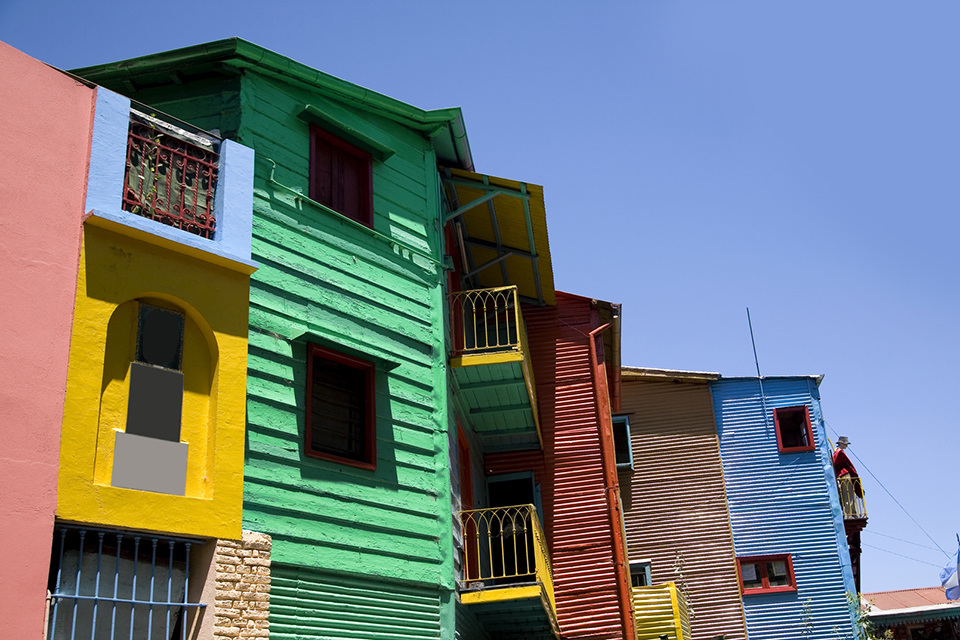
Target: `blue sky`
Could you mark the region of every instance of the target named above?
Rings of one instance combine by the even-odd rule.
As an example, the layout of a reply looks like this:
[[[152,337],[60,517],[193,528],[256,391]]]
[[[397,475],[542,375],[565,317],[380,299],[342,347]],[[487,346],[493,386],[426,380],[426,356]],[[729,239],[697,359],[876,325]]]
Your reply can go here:
[[[270,2],[166,2],[161,5],[37,0],[0,0],[0,39],[56,67],[77,68],[237,35],[339,77],[424,108],[462,106],[478,171],[544,185],[556,283],[560,289],[624,304],[624,364],[748,375],[755,373],[745,309],[750,306],[762,371],[768,375],[824,373],[821,396],[831,436],[849,435],[853,451],[941,547],[952,555],[957,543],[954,490],[960,470],[960,434],[953,366],[960,359],[958,273],[960,142],[960,40],[956,36],[960,5],[948,2],[593,2]],[[863,469],[870,520],[863,537],[863,589],[869,591],[934,585],[945,557]]]

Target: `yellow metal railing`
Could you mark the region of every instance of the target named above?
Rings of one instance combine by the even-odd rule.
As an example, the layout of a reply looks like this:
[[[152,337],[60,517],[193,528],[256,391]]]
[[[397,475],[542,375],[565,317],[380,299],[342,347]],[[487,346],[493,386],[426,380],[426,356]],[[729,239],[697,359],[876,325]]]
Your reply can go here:
[[[843,513],[845,519],[867,519],[867,513],[865,505],[863,488],[859,477],[852,477],[846,475],[837,478],[837,482],[840,501]]]
[[[671,582],[633,589],[636,635],[637,640],[658,640],[664,636],[671,640],[686,640],[690,638],[690,621],[689,608],[682,590],[678,589],[676,583]]]
[[[535,508],[532,504],[463,511],[459,512],[463,541],[463,574],[458,582],[461,589],[485,589],[507,587],[536,582],[542,585],[554,611],[555,605],[551,565],[545,537]]]
[[[455,292],[449,295],[453,347],[454,355],[463,355],[489,353],[501,351],[521,351],[523,325],[516,286],[503,287]]]

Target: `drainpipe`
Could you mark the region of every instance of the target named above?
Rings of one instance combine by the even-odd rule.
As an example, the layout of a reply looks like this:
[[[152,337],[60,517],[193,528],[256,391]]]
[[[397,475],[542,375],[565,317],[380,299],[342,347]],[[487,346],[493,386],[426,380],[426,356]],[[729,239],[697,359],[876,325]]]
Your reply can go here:
[[[611,304],[612,310],[612,326],[613,358],[613,386],[611,398],[613,412],[618,414],[621,410],[621,351],[620,347],[621,343],[621,304]]]
[[[611,327],[611,322],[592,330],[588,335],[594,385],[598,406],[598,411],[605,492],[607,499],[614,549],[614,560],[617,576],[617,588],[623,622],[624,640],[632,640],[636,637],[634,611],[632,596],[630,589],[629,569],[626,563],[627,557],[615,456],[609,394],[606,388],[606,377],[604,368],[598,360],[597,339],[600,333]]]

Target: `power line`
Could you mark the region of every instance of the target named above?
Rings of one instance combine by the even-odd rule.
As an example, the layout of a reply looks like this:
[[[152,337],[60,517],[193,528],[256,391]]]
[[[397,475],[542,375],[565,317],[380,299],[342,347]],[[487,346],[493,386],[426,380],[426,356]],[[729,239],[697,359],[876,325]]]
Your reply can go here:
[[[903,506],[882,483],[854,452],[851,449],[850,452],[857,461],[860,466],[864,469],[903,511],[908,517],[936,546],[946,557],[950,557],[948,553],[942,549],[936,541],[909,513]],[[837,437],[840,436],[824,418],[824,422]]]
[[[901,542],[913,545],[922,548],[932,550],[938,550],[937,548],[919,544],[911,541],[905,540],[891,536],[867,529],[863,531],[871,534],[880,536]]]
[[[882,548],[867,544],[862,544],[862,546],[872,548],[878,550],[907,559],[920,563],[936,567],[941,568],[939,565],[907,556],[902,554],[896,553]]]

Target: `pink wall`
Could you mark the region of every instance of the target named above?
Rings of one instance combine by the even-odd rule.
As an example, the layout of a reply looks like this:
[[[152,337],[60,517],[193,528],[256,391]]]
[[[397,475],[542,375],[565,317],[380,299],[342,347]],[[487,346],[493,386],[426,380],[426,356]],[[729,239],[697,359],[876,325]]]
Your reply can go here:
[[[4,264],[0,271],[0,363],[0,528],[6,535],[6,543],[0,546],[0,615],[4,637],[31,639],[42,637],[46,588],[55,510],[60,435],[75,292],[95,91],[0,41],[0,252]]]

